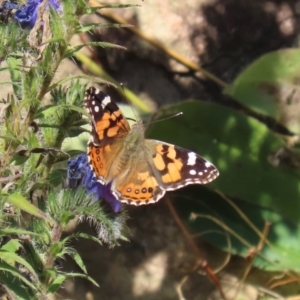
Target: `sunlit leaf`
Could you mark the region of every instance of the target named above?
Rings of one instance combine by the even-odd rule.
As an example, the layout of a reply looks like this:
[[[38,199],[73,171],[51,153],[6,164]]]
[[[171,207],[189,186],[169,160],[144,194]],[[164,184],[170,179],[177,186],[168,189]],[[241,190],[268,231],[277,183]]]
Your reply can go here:
[[[84,47],[91,46],[96,46],[104,48],[116,48],[124,50],[126,50],[126,48],[122,46],[106,42],[91,42],[81,45],[75,46],[71,48],[65,53],[64,58],[67,58],[72,56],[77,52]]]
[[[287,270],[300,271],[300,260],[299,255],[300,247],[299,243],[300,235],[300,225],[290,221],[284,218],[279,214],[270,209],[263,208],[262,206],[235,199],[229,199],[229,202],[223,197],[205,187],[199,186],[192,186],[172,194],[171,197],[178,213],[184,222],[197,233],[198,236],[208,241],[212,244],[228,252],[239,255],[246,258],[251,254],[260,243],[265,226],[270,222],[270,227],[263,243],[262,249],[257,249],[257,253],[253,261],[254,265],[264,270],[281,271]]]
[[[241,73],[227,89],[225,92],[255,110],[266,115],[271,116],[281,122],[292,131],[300,133],[300,110],[299,105],[300,95],[299,82],[300,63],[299,59],[300,49],[283,49],[281,50],[272,52],[264,55],[253,63]]]
[[[17,193],[12,193],[7,199],[8,202],[22,210],[23,210],[30,214],[48,221],[52,223],[52,222],[45,213],[44,213],[35,206],[28,201],[21,195]]]
[[[276,167],[269,162],[270,157],[284,145],[283,141],[269,130],[265,125],[250,117],[236,112],[231,109],[209,103],[190,101],[184,103],[171,106],[160,111],[155,119],[167,117],[181,111],[184,115],[151,125],[147,132],[152,138],[167,141],[197,152],[212,162],[220,170],[220,176],[208,186],[217,189],[231,197],[236,197],[245,201],[272,209],[292,220],[299,222],[300,200],[299,196],[300,190],[299,179],[300,175],[298,170]]]
[[[20,242],[16,239],[11,239],[0,248],[1,251],[13,252],[13,253],[17,251],[21,246]]]
[[[68,277],[65,275],[61,275],[61,274],[57,276],[51,284],[49,288],[48,289],[48,293],[50,293],[54,294],[60,287],[63,283]]]
[[[15,253],[6,251],[3,251],[1,248],[0,254],[0,258],[1,260],[6,262],[9,264],[19,263],[20,264],[27,268],[30,273],[37,277],[37,275],[35,271],[31,265],[23,258]]]

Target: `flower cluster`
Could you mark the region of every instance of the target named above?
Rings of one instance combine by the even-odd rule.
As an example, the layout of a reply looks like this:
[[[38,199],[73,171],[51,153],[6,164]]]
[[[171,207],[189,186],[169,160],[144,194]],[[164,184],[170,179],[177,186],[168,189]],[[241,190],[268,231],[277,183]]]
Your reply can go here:
[[[5,1],[1,4],[0,9],[0,13],[7,15],[14,11],[14,19],[19,23],[22,28],[28,29],[32,28],[35,24],[37,19],[39,6],[46,0],[28,0],[26,4],[22,6],[14,2],[11,2]],[[46,9],[49,9],[49,5],[59,13],[63,12],[62,11],[62,5],[60,1],[58,0],[47,0],[48,2]]]
[[[14,11],[18,10],[20,7],[17,3],[5,1],[1,3],[0,8],[0,21],[4,23],[7,22],[10,17],[12,17]]]
[[[104,186],[96,180],[92,171],[88,163],[88,159],[86,154],[82,154],[68,162],[68,175],[67,175],[69,183],[70,188],[84,187],[86,190],[88,195],[93,195],[92,203],[100,199],[104,199],[112,208],[114,212],[118,213],[121,209],[121,203],[111,194],[110,184]]]

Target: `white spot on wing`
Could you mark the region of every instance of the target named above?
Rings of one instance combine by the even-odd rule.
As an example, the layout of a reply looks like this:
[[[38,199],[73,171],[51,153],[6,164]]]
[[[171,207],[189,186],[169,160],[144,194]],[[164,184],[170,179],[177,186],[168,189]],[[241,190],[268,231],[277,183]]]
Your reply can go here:
[[[194,152],[189,152],[188,155],[188,160],[187,165],[195,165],[197,156],[196,155]]]
[[[111,100],[109,96],[106,96],[103,100],[101,104],[102,108],[104,109],[105,108],[107,104],[111,102]]]
[[[189,173],[191,175],[196,175],[196,171],[194,170],[190,170]]]
[[[205,167],[208,168],[209,168],[213,165],[208,161],[205,162]]]
[[[99,112],[99,106],[95,106],[94,108],[95,112]]]

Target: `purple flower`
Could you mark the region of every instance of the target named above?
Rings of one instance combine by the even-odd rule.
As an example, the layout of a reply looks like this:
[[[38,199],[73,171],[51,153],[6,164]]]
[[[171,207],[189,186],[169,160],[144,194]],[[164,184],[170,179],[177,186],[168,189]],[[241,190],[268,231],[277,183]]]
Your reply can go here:
[[[111,190],[111,184],[105,185],[105,186],[98,182],[94,176],[88,163],[88,159],[86,154],[82,154],[68,162],[68,171],[67,175],[69,183],[69,187],[74,189],[80,186],[84,187],[86,189],[88,196],[93,194],[93,198],[90,204],[92,204],[102,198],[112,207],[113,211],[117,213],[120,212],[122,204],[112,195]]]
[[[7,22],[9,18],[13,16],[13,12],[18,9],[19,9],[20,6],[17,4],[18,3],[5,1],[0,4],[0,22],[6,23]]]
[[[24,5],[15,12],[14,18],[18,21],[22,28],[24,28],[28,29],[33,27],[34,26],[37,19],[38,9],[41,4],[44,0],[28,0],[27,4]],[[59,12],[62,12],[62,6],[60,1],[58,0],[48,0],[48,4],[47,8],[49,5],[54,9]]]
[[[15,9],[19,9],[19,5],[17,3],[5,1],[1,4],[1,9],[11,10]]]

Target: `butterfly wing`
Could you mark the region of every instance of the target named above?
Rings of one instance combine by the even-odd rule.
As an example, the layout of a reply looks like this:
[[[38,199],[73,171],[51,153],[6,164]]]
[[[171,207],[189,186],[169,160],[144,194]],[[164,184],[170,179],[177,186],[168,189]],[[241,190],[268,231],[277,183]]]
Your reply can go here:
[[[117,169],[112,167],[115,161],[116,156],[120,150],[122,146],[120,143],[116,143],[108,144],[104,146],[96,146],[91,139],[88,144],[88,149],[87,151],[89,163],[94,175],[100,183],[104,185],[112,181],[115,176],[117,176]]]
[[[91,118],[91,128],[92,126],[91,135],[88,144],[87,155],[88,153],[89,163],[95,176],[100,183],[103,184],[110,182],[115,175],[115,171],[112,167],[115,158],[123,147],[122,139],[129,133],[130,127],[128,122],[123,115],[116,103],[112,102],[110,97],[101,91],[91,86],[86,92],[85,98],[84,100],[85,106]]]
[[[175,190],[190,184],[206,184],[212,181],[218,177],[219,172],[214,165],[194,152],[188,150],[174,145],[154,140],[147,140],[146,142],[153,144],[155,151],[153,158],[153,167],[159,174],[160,184],[165,191]]]
[[[112,184],[113,195],[121,202],[129,204],[138,205],[154,203],[163,197],[166,191],[175,190],[190,184],[205,184],[214,180],[219,174],[217,168],[211,163],[196,153],[177,146],[154,140],[146,140],[144,145],[139,153],[134,153],[126,172],[120,173],[114,180]]]
[[[140,151],[132,154],[131,158],[129,158],[128,165],[131,168],[127,168],[122,171],[114,178],[112,182],[111,189],[113,194],[120,202],[129,204],[134,205],[138,205],[154,203],[164,196],[165,191],[160,185],[157,175],[151,166],[149,152],[145,151]]]
[[[110,97],[101,91],[91,86],[86,92],[84,100],[85,106],[91,118],[92,131],[91,134],[91,140],[95,145],[102,146],[114,143],[115,139],[126,136],[130,130],[130,127],[128,122],[117,105],[117,104],[112,101]]]

